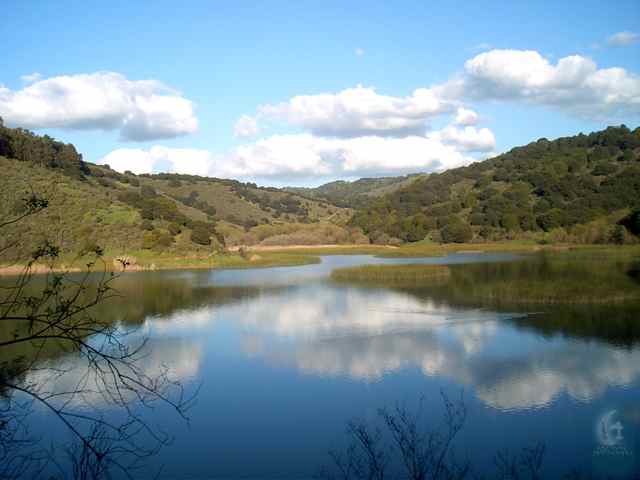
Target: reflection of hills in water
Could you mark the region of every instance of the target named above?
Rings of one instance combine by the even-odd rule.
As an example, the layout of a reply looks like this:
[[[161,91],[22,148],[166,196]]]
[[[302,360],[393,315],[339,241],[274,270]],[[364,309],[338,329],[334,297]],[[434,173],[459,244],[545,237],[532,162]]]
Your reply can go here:
[[[222,305],[236,302],[259,295],[261,292],[273,290],[264,286],[257,287],[251,286],[216,286],[198,281],[198,275],[156,273],[152,272],[123,275],[113,286],[121,295],[114,301],[100,305],[100,309],[95,311],[95,315],[100,318],[108,317],[110,321],[118,321],[127,324],[139,324],[152,317],[163,318],[181,311],[188,312],[206,305]]]
[[[91,317],[104,324],[118,324],[127,329],[143,325],[147,318],[170,318],[178,312],[187,315],[205,305],[222,305],[259,295],[261,291],[270,290],[265,287],[216,287],[195,282],[190,275],[158,273],[128,273],[117,278],[111,285],[114,289],[114,295],[90,309],[88,313]],[[44,343],[38,342],[26,342],[0,348],[0,366],[9,377],[24,377],[27,366],[36,367],[50,363],[61,357],[66,356],[67,352],[59,342],[49,341]],[[22,331],[29,327],[22,322],[18,324],[7,320],[0,323],[0,340],[12,338],[15,331]],[[39,295],[44,285],[44,277],[35,276],[28,287],[27,294]],[[89,289],[85,294],[85,300],[89,300],[92,293]],[[92,279],[98,278],[100,274],[95,274]],[[72,280],[80,277],[71,275]]]
[[[242,322],[243,346],[248,357],[262,358],[279,365],[292,366],[309,374],[327,376],[347,376],[359,380],[371,381],[405,368],[418,368],[427,376],[446,377],[473,388],[479,398],[488,405],[503,409],[531,408],[546,405],[563,392],[578,400],[587,401],[601,394],[607,387],[633,384],[640,376],[640,348],[622,348],[603,343],[584,342],[580,339],[551,341],[542,337],[527,335],[510,322],[513,315],[453,307],[398,291],[355,289],[327,289],[300,287],[283,296],[277,295],[260,296],[242,305],[229,305],[217,316],[232,318]]]
[[[517,319],[517,323],[548,335],[559,333],[576,337],[597,339],[619,345],[632,345],[640,341],[640,290],[639,265],[636,261],[609,255],[578,253],[574,254],[551,254],[526,257],[522,261],[498,263],[482,263],[449,266],[452,275],[424,287],[389,284],[389,288],[409,293],[417,297],[464,307],[478,307],[501,311],[535,313]]]
[[[558,254],[544,254],[529,257],[517,262],[467,265],[463,268],[453,267],[454,277],[448,288],[451,298],[462,297],[496,306],[509,305],[598,304],[610,305],[618,303],[637,302],[640,298],[640,284],[633,274],[637,266],[632,260],[609,255],[597,254],[589,255],[585,252]]]
[[[598,396],[608,387],[634,384],[640,376],[640,349],[635,345],[640,337],[640,306],[632,297],[639,291],[632,264],[626,261],[599,262],[597,269],[582,259],[538,255],[519,262],[454,265],[447,283],[420,287],[371,287],[336,285],[322,279],[272,287],[263,285],[212,286],[212,276],[204,272],[158,272],[124,275],[114,286],[123,294],[93,312],[100,320],[138,326],[151,335],[152,354],[146,367],[152,370],[162,361],[180,378],[206,376],[205,349],[229,346],[228,327],[233,331],[244,356],[320,376],[346,376],[361,381],[371,381],[401,369],[416,368],[429,377],[445,377],[472,388],[483,403],[503,410],[544,406],[563,393],[583,402]],[[529,302],[532,294],[556,291],[565,294],[570,289],[561,283],[581,281],[581,295],[603,289],[603,293],[622,291],[625,300],[611,303]],[[42,352],[42,361],[58,359],[62,352],[52,349]],[[33,351],[23,346],[14,354],[28,357]],[[531,286],[527,296],[517,297],[522,291],[521,281]],[[216,336],[222,324],[226,325],[227,337]]]

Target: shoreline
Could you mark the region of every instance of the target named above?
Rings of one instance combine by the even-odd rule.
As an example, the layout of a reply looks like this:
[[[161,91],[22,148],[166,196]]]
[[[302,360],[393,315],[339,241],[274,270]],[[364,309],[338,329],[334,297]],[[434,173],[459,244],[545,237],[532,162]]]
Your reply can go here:
[[[515,253],[535,253],[544,251],[555,252],[576,250],[596,252],[606,250],[637,250],[640,255],[640,246],[552,244],[545,245],[517,242],[494,243],[462,244],[412,244],[397,246],[362,244],[330,244],[308,245],[266,246],[237,246],[229,247],[226,254],[203,256],[142,255],[139,261],[135,255],[124,254],[120,255],[108,254],[103,257],[102,265],[94,267],[94,271],[112,271],[117,272],[122,270],[117,258],[129,258],[131,262],[124,271],[129,272],[138,272],[168,270],[209,269],[241,269],[296,266],[318,263],[320,255],[371,255],[389,258],[412,258],[445,256],[454,253],[476,254],[504,252]],[[35,264],[30,267],[33,274],[55,273],[75,273],[87,271],[86,262],[79,258],[69,261],[60,261],[59,266],[52,267],[42,264]],[[0,277],[21,275],[25,270],[26,264],[14,263],[0,266]],[[240,254],[241,249],[245,250],[245,255]]]
[[[403,248],[398,246],[386,245],[358,244],[323,244],[311,245],[295,244],[293,245],[278,246],[276,245],[239,245],[228,247],[228,250],[232,252],[237,252],[241,249],[245,249],[249,251],[261,252],[286,251],[292,251],[310,249],[325,249],[329,250],[342,249],[351,249],[355,250],[362,249],[390,249],[390,250]]]

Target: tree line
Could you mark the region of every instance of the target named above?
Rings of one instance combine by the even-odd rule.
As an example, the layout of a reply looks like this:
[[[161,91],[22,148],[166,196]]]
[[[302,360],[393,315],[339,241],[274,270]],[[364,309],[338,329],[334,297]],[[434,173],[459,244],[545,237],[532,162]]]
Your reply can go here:
[[[486,161],[419,178],[407,186],[370,202],[368,206],[357,210],[351,224],[360,227],[374,241],[380,238],[396,238],[410,243],[428,238],[435,241],[460,242],[514,238],[531,233],[561,231],[577,235],[583,230],[576,228],[620,211],[634,212],[640,208],[640,128],[632,130],[623,125],[586,135],[582,134],[550,141],[544,138]],[[616,225],[603,225],[599,237],[591,240],[605,242],[618,240],[638,231],[628,227],[630,221],[625,219]]]
[[[5,127],[2,117],[0,117],[0,156],[31,162],[50,168],[60,169],[67,175],[80,178],[90,173],[89,169],[82,159],[82,155],[78,153],[73,145],[58,141],[47,135],[39,136],[28,130],[20,128],[11,128]]]

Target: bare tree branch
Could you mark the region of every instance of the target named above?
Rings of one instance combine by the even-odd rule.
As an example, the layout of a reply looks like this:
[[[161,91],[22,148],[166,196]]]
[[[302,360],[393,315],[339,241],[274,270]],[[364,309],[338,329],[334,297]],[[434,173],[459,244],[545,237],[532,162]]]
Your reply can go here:
[[[82,257],[86,263],[83,273],[56,272],[54,268],[60,252],[56,245],[45,242],[35,252],[23,272],[9,285],[0,287],[0,464],[0,478],[18,478],[25,475],[36,476],[61,452],[51,452],[29,434],[29,419],[35,405],[41,405],[66,428],[73,440],[66,450],[74,479],[102,479],[115,469],[127,476],[172,439],[168,434],[146,420],[144,407],[154,407],[157,402],[169,406],[182,418],[188,421],[187,412],[197,392],[187,396],[181,382],[172,378],[169,368],[163,366],[159,372],[145,372],[144,363],[148,350],[148,341],[135,330],[127,330],[94,316],[95,307],[118,296],[112,284],[120,275],[108,271],[99,247]],[[25,211],[17,217],[0,222],[0,231],[48,207],[47,201],[33,194],[25,199]],[[118,420],[106,419],[102,413],[107,406],[119,410]],[[44,264],[49,268],[45,274],[35,275],[35,266]],[[66,478],[65,467],[56,462]],[[122,272],[128,264],[122,261]]]

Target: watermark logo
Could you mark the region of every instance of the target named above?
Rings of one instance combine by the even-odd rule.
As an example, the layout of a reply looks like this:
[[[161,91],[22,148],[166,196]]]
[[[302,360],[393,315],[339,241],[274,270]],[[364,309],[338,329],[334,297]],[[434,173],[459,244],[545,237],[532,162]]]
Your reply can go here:
[[[597,419],[594,426],[596,446],[593,452],[593,461],[594,473],[603,475],[607,478],[628,478],[629,473],[634,471],[636,463],[634,448],[635,438],[635,423],[627,410],[609,409],[602,413]]]
[[[624,427],[619,418],[617,410],[610,410],[600,417],[596,425],[596,434],[599,444],[606,447],[612,447],[624,444],[624,437],[623,435]]]

